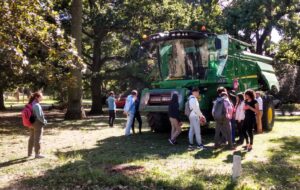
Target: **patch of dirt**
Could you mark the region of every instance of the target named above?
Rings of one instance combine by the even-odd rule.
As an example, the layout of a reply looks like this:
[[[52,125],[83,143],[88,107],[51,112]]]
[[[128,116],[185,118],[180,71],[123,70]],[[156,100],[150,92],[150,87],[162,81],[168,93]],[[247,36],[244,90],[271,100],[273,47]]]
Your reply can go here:
[[[121,165],[116,165],[112,167],[108,167],[107,170],[111,173],[120,173],[128,175],[133,175],[139,173],[141,173],[145,171],[145,168],[143,166],[139,166],[124,164],[119,164]]]

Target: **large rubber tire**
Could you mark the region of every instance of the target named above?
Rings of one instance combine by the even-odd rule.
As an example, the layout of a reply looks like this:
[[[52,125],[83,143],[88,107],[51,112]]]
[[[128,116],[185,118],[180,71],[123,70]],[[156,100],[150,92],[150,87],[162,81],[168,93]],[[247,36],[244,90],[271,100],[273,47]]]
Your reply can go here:
[[[164,113],[149,113],[147,116],[147,118],[148,124],[152,131],[160,133],[164,133],[172,131],[171,130],[171,125],[169,119],[168,114]]]
[[[263,109],[262,126],[264,131],[271,131],[274,125],[275,117],[275,110],[273,102],[273,96],[267,95],[263,97]]]

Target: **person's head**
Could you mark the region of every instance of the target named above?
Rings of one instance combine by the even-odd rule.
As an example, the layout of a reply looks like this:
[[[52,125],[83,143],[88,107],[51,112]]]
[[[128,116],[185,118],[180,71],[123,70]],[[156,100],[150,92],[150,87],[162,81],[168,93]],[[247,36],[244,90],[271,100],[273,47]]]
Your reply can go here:
[[[137,97],[138,93],[137,90],[132,90],[131,93],[132,96]]]
[[[223,92],[227,93],[227,89],[221,86],[222,87],[218,87],[217,90],[218,95],[219,95],[220,97]]]
[[[260,91],[256,91],[256,97],[261,97],[261,92]]]
[[[240,94],[237,94],[236,98],[237,96],[237,104],[240,104],[240,102],[244,101],[244,97],[243,93],[238,93]]]
[[[33,101],[40,102],[42,101],[43,96],[41,92],[36,92],[32,94],[31,95],[29,99],[29,103],[30,105]]]
[[[192,89],[192,95],[196,97],[197,99],[200,95],[200,91],[199,88],[195,87]]]
[[[245,100],[251,101],[255,99],[255,92],[253,90],[249,89],[250,90],[246,90],[245,95]]]
[[[177,95],[176,93],[172,95],[171,102],[169,103],[174,104],[178,103],[178,93]]]
[[[109,94],[109,96],[114,96],[115,95],[113,91],[110,91]]]
[[[226,93],[225,91],[221,93],[220,96],[221,97],[228,97],[227,91]]]

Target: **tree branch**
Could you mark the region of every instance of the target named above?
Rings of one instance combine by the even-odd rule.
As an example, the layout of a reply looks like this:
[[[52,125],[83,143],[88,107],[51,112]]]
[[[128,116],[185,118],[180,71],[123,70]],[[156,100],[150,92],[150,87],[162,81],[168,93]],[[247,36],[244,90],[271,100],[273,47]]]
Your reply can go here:
[[[89,59],[92,60],[93,60],[92,56],[91,56],[88,54],[84,52],[82,52],[83,56],[84,56]]]
[[[111,57],[106,57],[102,58],[101,62],[104,63],[110,61],[117,61],[121,62],[121,61],[125,60],[125,58],[121,56],[115,56]]]
[[[94,39],[95,37],[95,36],[91,34],[83,28],[82,31],[82,33],[89,37],[89,38]]]

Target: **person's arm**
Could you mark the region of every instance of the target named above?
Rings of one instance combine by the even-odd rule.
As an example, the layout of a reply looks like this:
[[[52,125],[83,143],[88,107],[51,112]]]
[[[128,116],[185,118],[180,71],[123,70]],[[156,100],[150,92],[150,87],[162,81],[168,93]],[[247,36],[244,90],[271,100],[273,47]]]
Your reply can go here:
[[[203,117],[203,115],[198,105],[200,104],[198,103],[196,98],[191,98],[189,102],[189,105],[192,112],[193,110],[194,114],[195,112],[197,116],[202,117]]]
[[[176,118],[179,123],[182,122],[180,120],[180,116],[179,118],[180,114],[179,109],[179,105],[176,105],[175,108],[175,120]]]
[[[132,97],[127,97],[125,106],[124,107],[124,113],[128,114],[128,113],[130,110],[132,106],[132,105],[134,102]]]
[[[214,116],[214,114],[216,102],[215,100],[213,103],[212,114],[213,118]]]
[[[128,96],[126,99],[126,102],[124,108],[124,114],[128,114],[128,112],[130,107],[129,103],[130,104],[129,100],[130,101]]]
[[[255,108],[254,108],[250,106],[248,106],[249,109],[257,114],[259,113],[259,106],[257,102],[255,105]]]
[[[44,116],[44,114],[40,105],[41,104],[36,104],[33,109],[34,109],[34,114],[37,120],[38,120],[45,125],[47,124],[47,122]]]
[[[226,110],[227,116],[225,116],[229,119],[232,119],[233,109],[233,107],[229,100],[225,100],[224,102]]]

